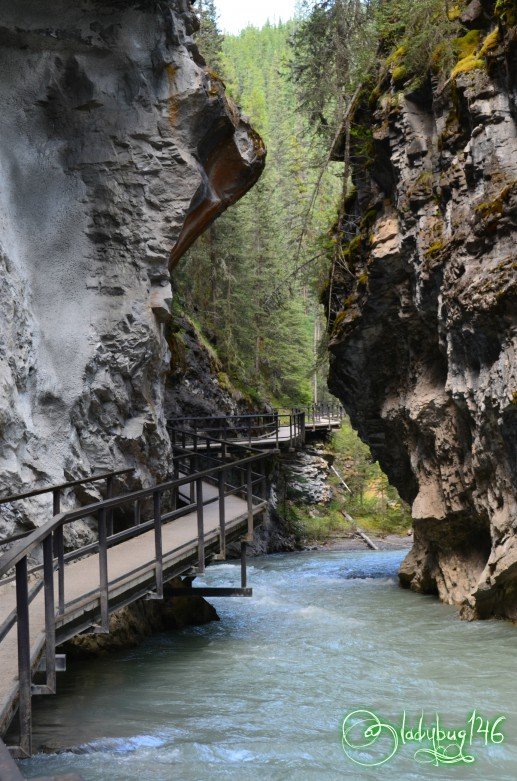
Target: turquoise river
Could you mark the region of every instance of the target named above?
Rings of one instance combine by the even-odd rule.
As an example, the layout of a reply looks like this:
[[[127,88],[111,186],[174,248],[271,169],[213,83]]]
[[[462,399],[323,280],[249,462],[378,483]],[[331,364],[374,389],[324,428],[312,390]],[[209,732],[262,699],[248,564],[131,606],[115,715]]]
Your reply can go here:
[[[455,609],[398,588],[396,573],[405,551],[367,552],[346,551],[276,555],[254,559],[248,575],[255,594],[251,599],[214,599],[221,621],[153,637],[136,649],[116,653],[108,659],[70,663],[68,672],[60,676],[58,696],[38,698],[35,709],[35,746],[55,747],[54,753],[41,753],[21,764],[28,777],[76,772],[86,781],[249,781],[335,781],[339,779],[405,781],[416,779],[504,781],[517,780],[517,682],[515,658],[516,627],[497,621],[468,623],[458,620]],[[430,730],[437,716],[446,729],[467,730],[466,723],[475,709],[472,746],[466,736],[462,752],[466,762],[437,764],[430,738],[403,742],[396,728],[406,710],[406,726],[418,738],[418,719]],[[358,748],[363,732],[357,727],[346,735],[353,748],[341,746],[343,717],[358,708],[372,713],[386,726],[368,747]],[[209,568],[206,582],[230,584],[239,578],[237,564],[227,563]],[[453,738],[441,741],[442,761],[456,754]],[[373,767],[368,766],[394,752],[391,760]],[[494,731],[496,717],[505,716]]]

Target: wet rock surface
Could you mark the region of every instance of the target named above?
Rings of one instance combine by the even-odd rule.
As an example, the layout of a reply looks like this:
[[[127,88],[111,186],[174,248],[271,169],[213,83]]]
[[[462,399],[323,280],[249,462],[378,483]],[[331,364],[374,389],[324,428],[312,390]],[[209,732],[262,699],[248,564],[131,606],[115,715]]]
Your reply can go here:
[[[398,92],[388,78],[376,96],[358,106],[356,120],[365,127],[371,122],[373,159],[366,165],[357,144],[352,151],[356,192],[347,205],[347,223],[359,227],[342,239],[351,274],[337,274],[331,303],[332,315],[330,390],[342,400],[356,428],[404,499],[411,503],[416,541],[400,572],[401,584],[421,592],[438,593],[442,600],[461,605],[465,618],[503,616],[517,620],[517,352],[516,343],[517,113],[516,108],[517,34],[499,19],[499,32],[483,66],[439,83],[434,77],[417,91]],[[480,29],[480,40],[495,30],[489,3],[483,2],[470,23]]]
[[[2,110],[0,217],[0,495],[4,496],[27,487],[82,477],[94,471],[136,466],[133,488],[167,476],[171,450],[165,426],[165,395],[172,357],[165,333],[170,320],[170,270],[199,233],[254,183],[263,168],[265,151],[260,139],[225,96],[222,84],[207,72],[191,37],[198,23],[188,0],[107,2],[80,0],[76,3],[0,0],[0,103]],[[48,506],[40,502],[29,502],[3,511],[0,534],[48,520]],[[70,505],[82,499],[72,494]]]

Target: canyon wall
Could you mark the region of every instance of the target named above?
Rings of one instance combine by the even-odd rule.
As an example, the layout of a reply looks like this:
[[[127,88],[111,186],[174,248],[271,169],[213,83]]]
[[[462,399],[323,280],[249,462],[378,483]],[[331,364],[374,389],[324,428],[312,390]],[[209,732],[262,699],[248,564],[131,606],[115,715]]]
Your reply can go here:
[[[165,426],[165,391],[172,357],[166,334],[170,318],[170,271],[185,250],[214,218],[249,189],[260,175],[266,157],[263,143],[224,93],[224,85],[206,69],[191,36],[199,25],[188,0],[78,0],[74,4],[61,0],[0,0],[0,99],[2,131],[0,135],[0,329],[0,497],[38,485],[89,476],[93,471],[136,466],[133,487],[166,476],[171,452]],[[48,498],[2,508],[2,532],[48,519]],[[81,499],[93,499],[96,494],[87,490]]]
[[[462,15],[464,57],[446,74],[431,73],[416,83],[404,69],[402,47],[375,83],[362,91],[355,108],[350,148],[354,191],[347,199],[337,233],[342,248],[329,295],[332,322],[330,388],[343,402],[353,423],[403,498],[411,502],[416,540],[399,573],[402,585],[459,605],[464,618],[499,616],[517,619],[517,395],[516,302],[517,262],[517,15],[514,2],[473,1]],[[343,159],[344,139],[334,149],[335,159]]]

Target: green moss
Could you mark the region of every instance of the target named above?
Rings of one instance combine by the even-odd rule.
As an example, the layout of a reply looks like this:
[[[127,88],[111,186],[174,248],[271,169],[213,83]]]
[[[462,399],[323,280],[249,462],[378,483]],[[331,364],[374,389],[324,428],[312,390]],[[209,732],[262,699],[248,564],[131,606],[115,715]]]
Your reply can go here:
[[[500,35],[499,28],[496,28],[493,32],[489,33],[484,40],[479,52],[479,56],[485,56],[489,52],[496,48],[500,42]]]
[[[380,97],[382,93],[380,86],[381,85],[377,85],[371,92],[368,98],[368,104],[371,110],[375,108]]]
[[[333,323],[332,333],[334,334],[338,332],[343,324],[348,315],[351,308],[356,302],[358,297],[356,293],[353,293],[343,300],[341,307],[342,307],[336,316]]]
[[[435,241],[424,253],[424,257],[432,257],[436,255],[443,249],[444,245],[443,241]]]
[[[365,213],[361,220],[360,227],[361,231],[368,230],[374,223],[377,217],[377,209],[372,208]]]
[[[511,404],[516,405],[517,405],[517,390],[515,391],[514,391],[512,395]]]
[[[512,26],[517,25],[517,5],[515,0],[497,0],[494,11],[497,18],[498,18],[508,26]]]
[[[456,21],[460,17],[462,12],[462,8],[458,5],[455,5],[448,9],[448,17],[450,21]]]
[[[386,60],[386,65],[398,65],[402,60],[408,49],[407,44],[404,43],[399,46],[390,54]]]
[[[363,272],[358,276],[357,281],[358,286],[362,286],[363,287],[367,285],[368,279],[368,274],[367,272]]]
[[[408,70],[405,65],[401,65],[394,68],[393,67],[392,74],[393,81],[395,84],[399,84],[407,79],[408,75]]]
[[[467,73],[477,69],[483,69],[485,66],[485,61],[482,59],[480,59],[474,55],[471,55],[459,61],[456,66],[452,69],[451,73],[451,77],[454,78],[463,73]]]
[[[172,372],[176,372],[180,374],[184,374],[187,368],[186,347],[182,334],[175,329],[174,325],[167,323],[164,330],[164,335],[171,354],[171,359],[170,364]]]
[[[234,391],[233,386],[226,372],[219,372],[217,375],[219,386],[224,390],[230,392]]]
[[[363,238],[361,234],[358,234],[343,249],[341,254],[344,261],[350,265],[353,265],[358,256],[360,255],[362,247],[362,242]]]
[[[516,185],[515,181],[504,186],[497,196],[491,201],[482,202],[475,207],[475,212],[480,215],[484,220],[494,216],[500,216],[503,212],[505,204]]]
[[[485,67],[485,61],[480,57],[479,52],[481,41],[481,30],[470,30],[466,35],[455,39],[453,43],[455,53],[458,59],[456,64],[451,71],[451,78],[455,78],[462,73],[466,73],[478,69]]]
[[[459,61],[474,54],[479,49],[481,38],[481,30],[471,30],[464,36],[455,38],[453,44],[455,53]]]

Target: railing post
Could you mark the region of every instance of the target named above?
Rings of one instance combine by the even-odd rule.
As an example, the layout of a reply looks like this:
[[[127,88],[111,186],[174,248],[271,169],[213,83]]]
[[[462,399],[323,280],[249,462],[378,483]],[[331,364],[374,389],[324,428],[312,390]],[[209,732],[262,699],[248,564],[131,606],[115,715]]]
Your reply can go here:
[[[302,447],[305,444],[306,440],[306,431],[305,416],[305,412],[303,411],[300,413],[301,417],[301,443]]]
[[[203,490],[202,479],[197,479],[196,484],[197,510],[198,547],[198,571],[202,574],[205,570],[205,554],[204,531],[204,517],[203,494]]]
[[[52,493],[53,497],[53,514],[54,516],[59,514],[60,512],[60,489],[54,489]]]
[[[17,642],[18,664],[19,696],[19,708],[20,748],[25,755],[32,756],[31,706],[31,671],[29,615],[28,588],[27,557],[23,557],[16,565],[16,594],[17,616]]]
[[[226,507],[225,503],[226,499],[225,494],[225,469],[223,468],[219,473],[219,482],[218,486],[219,490],[219,515],[220,537],[220,555],[224,560],[226,557],[225,522],[225,511]]]
[[[161,495],[158,490],[153,493],[154,521],[155,545],[155,556],[156,560],[155,564],[156,580],[156,597],[163,600],[163,562],[162,539],[161,512]]]
[[[141,503],[139,499],[137,499],[134,506],[134,526],[139,526],[141,523]]]
[[[279,414],[277,410],[275,412],[276,436],[276,444],[278,450],[279,444]]]
[[[246,558],[246,554],[247,540],[241,540],[241,588],[247,588],[247,573]]]
[[[56,641],[55,618],[54,581],[53,548],[52,534],[50,534],[43,540],[43,564],[44,586],[45,622],[46,685],[50,689],[49,693],[55,693],[56,689],[56,657],[55,653]]]
[[[99,561],[99,573],[100,583],[99,590],[100,606],[101,628],[103,632],[109,633],[109,596],[108,573],[107,546],[107,531],[106,510],[102,507],[98,512]]]
[[[195,471],[196,460],[195,462],[196,456],[191,455],[189,458],[189,473],[192,475]],[[191,480],[190,485],[190,503],[192,504],[195,499],[195,482]]]
[[[58,563],[58,612],[61,616],[64,612],[65,603],[64,590],[64,537],[63,526],[61,525],[54,531],[54,550]],[[55,516],[61,513],[60,500],[60,489],[53,489],[53,515]]]
[[[106,513],[107,533],[108,538],[113,535],[114,528],[113,525],[113,512],[112,508],[109,508]],[[113,476],[108,476],[106,479],[106,496],[108,499],[113,497],[113,485],[114,481]]]
[[[172,497],[173,509],[177,509],[178,507],[179,490],[178,486],[173,487]],[[173,479],[178,481],[179,477],[179,463],[175,458],[173,468]]]
[[[252,542],[253,538],[254,530],[253,504],[252,481],[252,463],[248,461],[247,468],[247,510],[248,530],[247,537],[249,542]]]
[[[251,432],[252,428],[251,424],[252,420],[251,417],[249,417],[247,418],[248,422],[248,440],[250,448],[252,439]]]
[[[290,428],[289,435],[289,444],[290,448],[292,446],[293,430],[293,417],[291,413],[289,415],[289,430]]]

